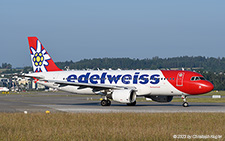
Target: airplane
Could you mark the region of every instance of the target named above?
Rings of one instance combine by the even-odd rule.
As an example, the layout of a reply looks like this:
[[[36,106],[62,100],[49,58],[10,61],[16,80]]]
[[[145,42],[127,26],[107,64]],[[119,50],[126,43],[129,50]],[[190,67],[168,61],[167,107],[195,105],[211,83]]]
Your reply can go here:
[[[0,92],[9,92],[9,89],[5,87],[0,87]]]
[[[48,87],[71,93],[85,95],[100,95],[104,97],[101,101],[102,106],[111,106],[111,100],[121,103],[127,104],[129,106],[136,106],[136,97],[142,97],[149,98],[156,102],[171,102],[174,96],[180,96],[183,100],[183,107],[188,107],[187,96],[197,95],[207,93],[213,90],[214,88],[213,84],[205,79],[202,75],[196,72],[189,71],[183,70],[70,70],[64,71],[57,67],[53,60],[50,56],[37,37],[28,37],[29,46],[31,58],[34,73],[23,74],[23,76],[28,77],[33,77],[37,83],[41,84]]]

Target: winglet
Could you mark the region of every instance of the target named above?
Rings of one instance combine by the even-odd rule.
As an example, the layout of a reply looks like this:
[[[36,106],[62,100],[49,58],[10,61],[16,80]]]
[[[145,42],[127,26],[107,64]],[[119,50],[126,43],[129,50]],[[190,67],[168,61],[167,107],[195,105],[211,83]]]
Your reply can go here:
[[[34,72],[43,72],[56,71],[60,71],[62,70],[57,67],[52,59],[37,37],[28,37],[29,47],[31,56],[31,60]]]

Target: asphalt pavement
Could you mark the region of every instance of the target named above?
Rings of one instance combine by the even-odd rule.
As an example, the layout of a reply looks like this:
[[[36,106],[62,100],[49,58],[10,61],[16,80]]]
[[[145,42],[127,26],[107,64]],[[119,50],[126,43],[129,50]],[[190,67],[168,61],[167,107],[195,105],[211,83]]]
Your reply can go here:
[[[111,106],[101,106],[100,103],[99,96],[80,96],[62,92],[40,92],[32,94],[0,94],[0,112],[5,112],[9,113],[18,112],[22,112],[27,111],[28,113],[49,111],[52,112],[67,112],[78,113],[82,112],[99,113],[124,112],[147,113],[168,113],[173,112],[171,113],[182,112],[218,112],[225,113],[225,103],[195,103],[189,102],[190,107],[183,107],[181,102],[176,102],[165,103],[149,102],[137,102],[137,106],[128,106],[125,104],[118,103],[113,101]]]

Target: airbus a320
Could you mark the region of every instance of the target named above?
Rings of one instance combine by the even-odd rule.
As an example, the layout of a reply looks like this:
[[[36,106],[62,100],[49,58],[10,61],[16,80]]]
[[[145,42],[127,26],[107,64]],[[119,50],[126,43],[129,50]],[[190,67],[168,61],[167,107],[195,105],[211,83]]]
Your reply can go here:
[[[136,106],[136,97],[143,97],[150,98],[154,101],[159,102],[171,102],[174,96],[180,96],[183,100],[183,106],[188,107],[189,105],[186,99],[187,96],[203,94],[211,91],[215,88],[212,83],[204,79],[204,77],[200,74],[195,72],[183,70],[84,70],[78,70],[64,71],[58,68],[50,56],[37,37],[28,37],[29,46],[31,57],[32,64],[34,73],[24,74],[25,77],[33,77],[38,83],[48,87],[57,89],[59,90],[76,94],[96,95],[100,95],[104,97],[101,101],[102,106],[111,106],[111,100],[121,103],[127,104],[129,106]]]

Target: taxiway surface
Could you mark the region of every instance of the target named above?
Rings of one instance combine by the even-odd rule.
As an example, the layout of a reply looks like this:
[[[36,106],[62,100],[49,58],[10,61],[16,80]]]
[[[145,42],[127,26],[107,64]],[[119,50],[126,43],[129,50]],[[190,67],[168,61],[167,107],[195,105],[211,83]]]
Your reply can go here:
[[[4,94],[0,95],[0,112],[25,112],[23,111],[32,112],[44,112],[48,110],[52,112],[74,112],[72,113],[87,112],[107,113],[114,112],[136,112],[155,113],[178,112],[220,112],[225,113],[225,103],[188,103],[191,105],[188,107],[183,107],[181,102],[176,102],[165,103],[149,102],[137,102],[137,106],[126,106],[126,104],[117,103],[112,101],[112,105],[103,107],[100,105],[99,96],[78,96],[71,94],[57,92],[57,93],[50,92],[46,93],[44,92],[40,92],[35,94]]]

